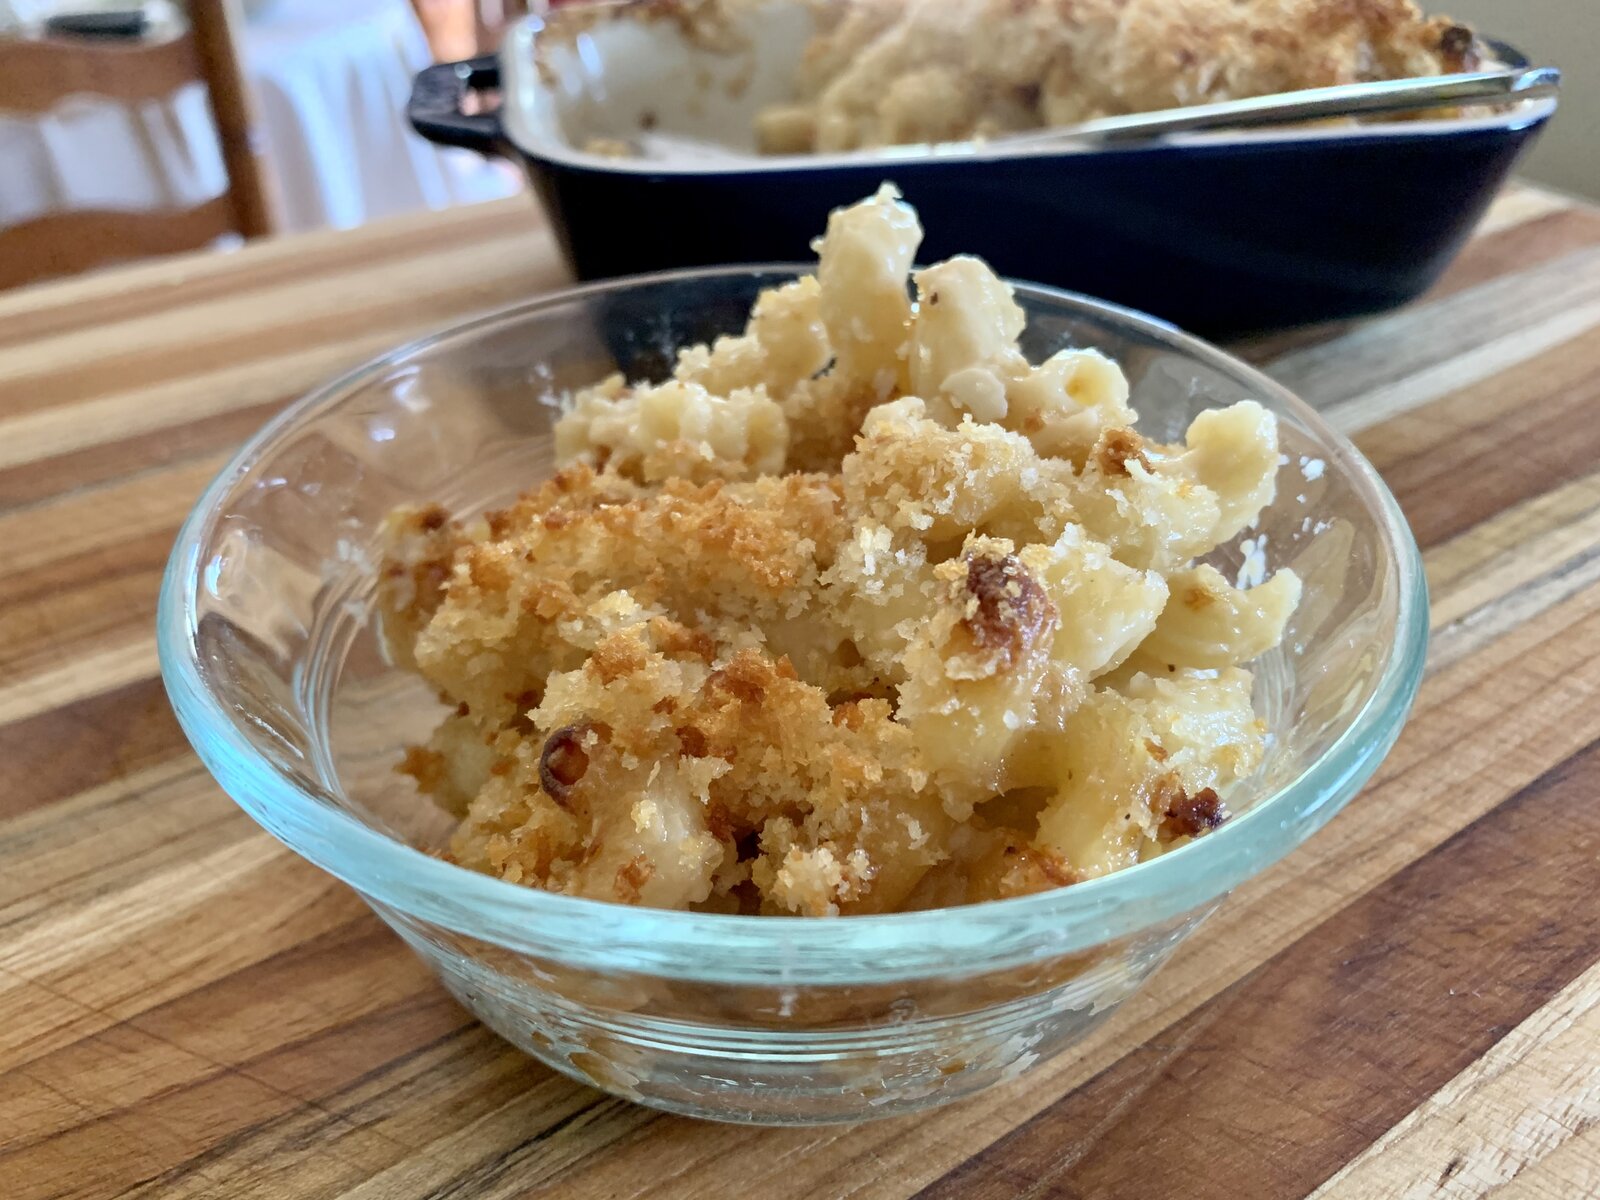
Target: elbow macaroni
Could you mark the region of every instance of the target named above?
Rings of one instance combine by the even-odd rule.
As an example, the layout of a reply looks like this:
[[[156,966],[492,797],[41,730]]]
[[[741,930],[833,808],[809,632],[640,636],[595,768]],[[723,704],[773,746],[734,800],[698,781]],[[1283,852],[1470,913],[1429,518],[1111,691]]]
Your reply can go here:
[[[460,864],[534,887],[627,903],[725,912],[827,914],[879,912],[1016,895],[1092,877],[1161,853],[1226,819],[1226,797],[1265,753],[1246,664],[1279,643],[1301,595],[1292,571],[1243,590],[1197,559],[1234,536],[1272,500],[1278,455],[1274,418],[1254,403],[1200,414],[1179,446],[1138,436],[1127,383],[1115,363],[1090,350],[1065,350],[1034,366],[1017,349],[1025,318],[1007,286],[976,258],[954,258],[908,276],[921,234],[915,215],[890,189],[830,217],[816,274],[762,294],[743,333],[680,353],[672,379],[648,386],[613,377],[579,393],[556,427],[558,477],[469,526],[433,510],[396,514],[380,594],[393,659],[420,672],[456,710],[402,768],[461,821],[448,852]]]

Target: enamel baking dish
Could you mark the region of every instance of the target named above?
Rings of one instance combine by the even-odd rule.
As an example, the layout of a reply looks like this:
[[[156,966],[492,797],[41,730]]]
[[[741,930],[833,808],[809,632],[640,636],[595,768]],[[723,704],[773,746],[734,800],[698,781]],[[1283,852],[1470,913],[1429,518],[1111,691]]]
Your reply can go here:
[[[432,140],[520,161],[552,217],[576,275],[586,280],[696,265],[803,260],[829,209],[862,198],[888,179],[901,189],[931,231],[919,254],[925,262],[972,252],[1003,274],[1100,296],[1213,336],[1270,330],[1389,309],[1418,295],[1443,271],[1557,104],[1553,97],[1519,102],[1488,114],[1440,119],[1174,135],[1133,145],[1011,148],[970,145],[763,158],[754,153],[754,114],[766,104],[790,99],[798,57],[811,31],[811,12],[801,0],[778,0],[741,10],[729,48],[693,36],[666,0],[567,8],[517,24],[498,56],[432,66],[418,76],[409,112],[416,129]],[[472,93],[499,89],[503,101],[494,111],[477,111]],[[1493,52],[1506,65],[1527,65],[1515,51],[1495,43]]]

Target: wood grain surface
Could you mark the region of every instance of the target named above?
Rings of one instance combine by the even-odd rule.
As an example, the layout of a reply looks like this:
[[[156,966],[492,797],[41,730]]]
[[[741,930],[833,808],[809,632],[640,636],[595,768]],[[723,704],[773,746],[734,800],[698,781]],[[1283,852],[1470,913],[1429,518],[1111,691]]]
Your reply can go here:
[[[1600,1195],[1600,512],[1600,214],[1541,191],[1508,192],[1448,277],[1417,305],[1376,319],[1262,339],[1239,348],[1351,432],[1395,490],[1422,543],[1434,600],[1430,669],[1412,723],[1370,787],[1314,841],[1242,888],[1097,1037],[1008,1087],[929,1115],[852,1127],[778,1131],[690,1123],[605,1097],[530,1062],[471,1021],[353,895],[270,840],[221,793],[185,746],[157,680],[152,626],[158,577],[181,517],[229,451],[280,406],[321,379],[401,339],[562,282],[553,240],[525,200],[181,260],[0,296],[0,1198],[230,1197],[396,1200],[495,1197],[1085,1197],[1574,1198]]]

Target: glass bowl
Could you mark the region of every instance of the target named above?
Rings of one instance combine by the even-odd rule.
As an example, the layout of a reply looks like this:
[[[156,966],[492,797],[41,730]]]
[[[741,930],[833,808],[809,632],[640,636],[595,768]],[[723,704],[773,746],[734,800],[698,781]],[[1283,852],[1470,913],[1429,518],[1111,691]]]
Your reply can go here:
[[[1035,362],[1065,346],[1096,347],[1124,364],[1144,434],[1175,440],[1199,411],[1250,397],[1278,414],[1283,454],[1277,499],[1252,530],[1211,557],[1230,576],[1254,555],[1301,573],[1306,594],[1282,647],[1258,663],[1257,708],[1272,732],[1263,769],[1230,803],[1238,815],[1220,830],[1145,865],[1056,891],[958,909],[839,919],[744,917],[641,909],[544,893],[467,871],[431,856],[451,825],[394,770],[404,744],[424,737],[443,711],[425,685],[385,663],[373,631],[377,528],[394,505],[438,500],[459,515],[503,504],[552,471],[552,423],[563,394],[615,370],[659,379],[679,347],[739,330],[759,289],[795,276],[796,267],[738,267],[617,280],[542,298],[396,350],[300,401],[254,438],[208,488],[181,532],[164,579],[158,620],[162,674],[182,725],[215,778],[253,818],[303,857],[353,886],[473,1013],[511,1042],[559,1070],[613,1093],[670,1111],[724,1120],[792,1124],[862,1119],[945,1103],[1011,1077],[1075,1044],[1110,1015],[1237,884],[1275,862],[1330,819],[1372,773],[1397,737],[1420,680],[1429,625],[1419,552],[1390,493],[1351,444],[1271,380],[1208,345],[1128,310],[1038,286],[1016,286],[1028,322],[1022,347]]]

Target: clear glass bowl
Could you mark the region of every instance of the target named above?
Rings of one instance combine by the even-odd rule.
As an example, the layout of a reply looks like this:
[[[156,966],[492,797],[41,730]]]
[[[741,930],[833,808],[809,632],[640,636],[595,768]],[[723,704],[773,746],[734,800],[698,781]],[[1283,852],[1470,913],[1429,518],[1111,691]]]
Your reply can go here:
[[[1258,664],[1258,709],[1273,730],[1268,760],[1224,828],[1156,861],[1059,891],[953,910],[829,920],[742,917],[647,910],[551,895],[469,872],[430,856],[450,826],[394,769],[404,743],[424,737],[441,710],[422,682],[385,664],[372,623],[377,527],[397,503],[438,500],[460,514],[504,503],[552,470],[551,421],[563,393],[614,371],[660,378],[678,347],[739,329],[759,289],[796,273],[779,267],[719,269],[614,281],[537,300],[397,350],[299,402],[253,439],[207,490],[180,534],[165,578],[158,621],[162,671],[178,716],[203,761],[246,812],[305,858],[348,883],[417,951],[458,999],[506,1039],[567,1074],[648,1105],[704,1117],[771,1124],[852,1120],[942,1104],[1018,1074],[1081,1040],[1139,986],[1235,885],[1272,864],[1330,819],[1371,774],[1396,738],[1419,684],[1427,637],[1427,596],[1417,548],[1391,495],[1351,444],[1269,379],[1213,348],[1133,312],[1045,288],[1017,286],[1028,321],[1023,347],[1035,361],[1065,346],[1097,347],[1124,364],[1145,434],[1176,439],[1198,411],[1251,397],[1278,413],[1284,454],[1277,500],[1246,537],[1305,579],[1305,598],[1283,647]],[[1242,540],[1213,556],[1230,576],[1245,561]]]

